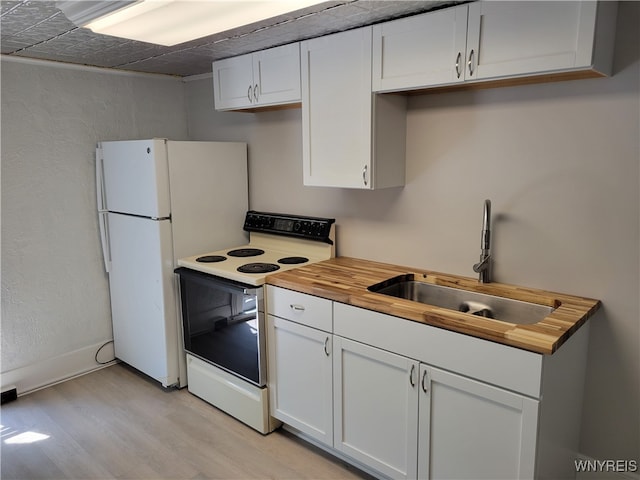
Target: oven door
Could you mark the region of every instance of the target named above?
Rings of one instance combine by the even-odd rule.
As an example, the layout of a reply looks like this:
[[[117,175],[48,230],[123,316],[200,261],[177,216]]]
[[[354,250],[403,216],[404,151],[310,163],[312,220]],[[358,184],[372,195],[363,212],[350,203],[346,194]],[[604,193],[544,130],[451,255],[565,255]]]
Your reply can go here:
[[[250,286],[182,267],[175,270],[180,279],[180,289],[185,351],[219,367],[260,387],[266,386],[265,325],[263,287]]]

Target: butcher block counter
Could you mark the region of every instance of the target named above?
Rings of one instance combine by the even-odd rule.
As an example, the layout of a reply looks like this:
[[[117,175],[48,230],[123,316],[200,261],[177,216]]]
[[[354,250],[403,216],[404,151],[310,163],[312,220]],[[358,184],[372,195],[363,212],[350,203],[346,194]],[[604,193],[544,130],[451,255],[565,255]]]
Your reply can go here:
[[[338,257],[332,259],[269,275],[266,280],[268,284],[371,310],[519,348],[541,354],[552,354],[600,308],[600,300],[591,299],[500,283],[479,283],[477,279],[347,257]],[[410,273],[415,274],[424,282],[549,306],[555,308],[549,315],[538,323],[523,325],[482,317],[377,293],[370,292],[367,287],[397,276]]]

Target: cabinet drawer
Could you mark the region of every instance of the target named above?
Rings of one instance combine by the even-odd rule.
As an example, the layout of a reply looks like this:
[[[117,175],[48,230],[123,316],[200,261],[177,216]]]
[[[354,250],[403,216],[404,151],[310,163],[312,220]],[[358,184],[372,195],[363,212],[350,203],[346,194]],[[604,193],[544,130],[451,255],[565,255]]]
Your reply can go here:
[[[333,327],[332,302],[329,300],[269,285],[267,287],[267,312],[272,315],[305,325],[328,332],[332,332]]]

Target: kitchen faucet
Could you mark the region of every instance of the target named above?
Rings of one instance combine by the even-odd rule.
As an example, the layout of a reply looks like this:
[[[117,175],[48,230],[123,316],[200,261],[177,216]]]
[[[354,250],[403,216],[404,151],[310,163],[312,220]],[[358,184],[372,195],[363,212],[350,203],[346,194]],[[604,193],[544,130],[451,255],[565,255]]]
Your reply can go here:
[[[486,198],[484,205],[483,224],[481,238],[481,249],[480,262],[473,265],[474,272],[479,273],[479,282],[484,283],[491,283],[491,255],[490,251],[491,247],[490,229],[491,217],[491,201]]]

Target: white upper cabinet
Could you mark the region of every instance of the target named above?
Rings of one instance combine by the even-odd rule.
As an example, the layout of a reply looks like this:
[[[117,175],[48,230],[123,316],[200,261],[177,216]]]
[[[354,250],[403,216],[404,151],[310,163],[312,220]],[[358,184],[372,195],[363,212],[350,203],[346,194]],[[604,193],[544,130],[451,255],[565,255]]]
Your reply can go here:
[[[262,107],[300,102],[300,56],[299,43],[294,43],[249,54],[213,62],[214,101],[216,110],[252,109]]]
[[[611,67],[617,6],[616,2],[572,1],[481,1],[378,25],[374,29],[373,90],[378,92],[408,90],[473,81],[514,78],[553,74],[579,72],[586,76],[609,75]]]
[[[371,26],[317,38],[301,42],[304,185],[370,189],[404,185],[404,166],[406,131],[406,99],[397,96],[391,97],[373,95],[371,85],[371,57],[372,39]]]
[[[464,60],[466,48],[467,28],[467,13],[468,7],[465,5],[379,24],[373,27],[373,91],[394,91],[423,86],[456,83],[464,80]]]
[[[610,74],[613,33],[613,24],[596,37],[597,20],[608,25],[615,21],[616,6],[615,2],[575,1],[507,1],[472,2],[469,7],[467,50],[467,74],[471,68],[471,78],[484,79],[593,68],[604,74]],[[597,41],[610,43],[608,62],[602,62],[596,54]],[[604,37],[610,37],[608,42]]]

